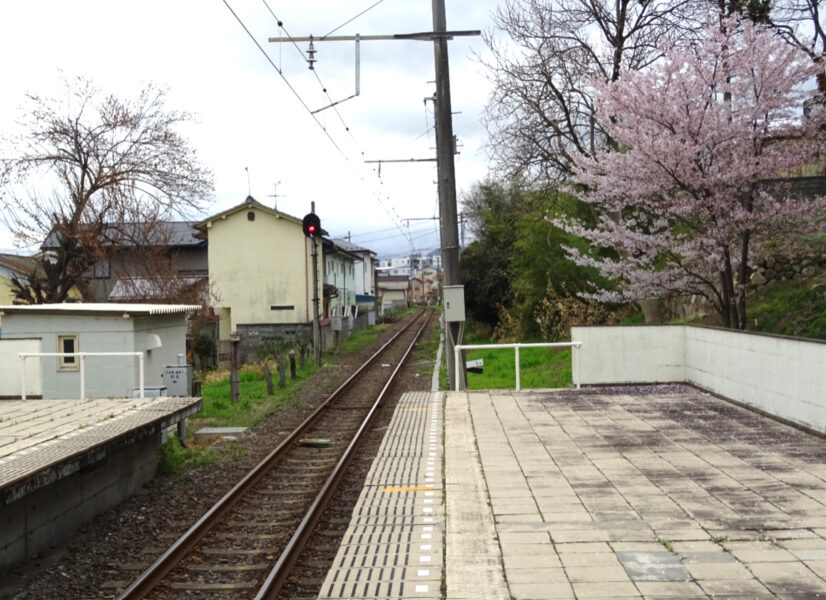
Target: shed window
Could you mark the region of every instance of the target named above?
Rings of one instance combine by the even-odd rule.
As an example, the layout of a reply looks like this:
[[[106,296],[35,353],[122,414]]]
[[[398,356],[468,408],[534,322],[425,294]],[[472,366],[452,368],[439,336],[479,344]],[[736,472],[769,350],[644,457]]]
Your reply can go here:
[[[58,335],[58,352],[63,353],[73,353],[78,352],[78,337],[75,333],[70,335]],[[60,356],[58,359],[58,371],[68,371],[79,370],[79,364],[78,357],[74,356]]]

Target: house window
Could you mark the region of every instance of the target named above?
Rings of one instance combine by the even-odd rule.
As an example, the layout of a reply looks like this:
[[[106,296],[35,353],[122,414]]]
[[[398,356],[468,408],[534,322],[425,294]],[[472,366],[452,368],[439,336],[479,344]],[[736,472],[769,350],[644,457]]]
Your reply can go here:
[[[255,212],[253,211],[251,211],[247,213],[248,222],[249,221],[254,221],[255,219]]]
[[[108,260],[102,260],[94,263],[93,268],[93,277],[96,279],[108,279],[110,276],[110,264]]]
[[[78,352],[78,337],[75,333],[70,335],[58,335],[58,352],[63,353],[73,353]],[[70,371],[79,370],[79,358],[75,356],[60,356],[58,359],[58,371]]]

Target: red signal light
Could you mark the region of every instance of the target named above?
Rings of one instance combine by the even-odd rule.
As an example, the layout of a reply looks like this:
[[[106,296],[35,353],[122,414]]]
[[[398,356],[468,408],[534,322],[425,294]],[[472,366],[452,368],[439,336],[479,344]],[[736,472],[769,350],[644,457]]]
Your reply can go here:
[[[305,235],[312,238],[321,233],[320,228],[320,220],[318,216],[313,213],[309,213],[304,217],[302,225],[303,225],[303,231]]]

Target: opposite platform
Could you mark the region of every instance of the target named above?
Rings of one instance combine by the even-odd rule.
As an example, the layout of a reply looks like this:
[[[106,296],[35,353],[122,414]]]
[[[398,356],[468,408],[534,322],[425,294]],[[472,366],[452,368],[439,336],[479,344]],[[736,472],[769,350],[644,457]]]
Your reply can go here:
[[[201,398],[163,398],[136,399],[36,400],[0,400],[0,506],[11,502],[26,494],[101,460],[107,454],[183,420],[201,409]]]
[[[826,441],[687,386],[517,392],[472,392],[433,394],[425,404],[400,406],[390,430],[397,440],[413,408],[443,408],[445,438],[432,451],[430,437],[406,435],[413,447],[399,446],[377,457],[374,471],[407,473],[391,482],[368,484],[356,515],[385,512],[394,487],[404,488],[409,500],[394,499],[391,526],[401,521],[411,526],[405,545],[376,543],[385,564],[408,568],[393,574],[394,586],[324,587],[320,598],[359,598],[444,597],[452,600],[598,598],[675,599],[679,598],[796,599],[826,598]],[[396,464],[425,449],[437,458],[444,452],[443,495],[436,476],[431,504],[424,505],[427,482]],[[423,532],[432,534],[427,590],[410,568],[420,559]],[[371,572],[348,573],[340,560],[327,579],[370,581]],[[433,507],[433,531],[416,530],[424,507]],[[434,592],[437,569],[445,584]],[[443,565],[433,559],[442,542]],[[439,432],[437,414],[428,418]]]
[[[57,400],[0,400],[0,571],[24,560],[58,541],[105,509],[118,503],[153,477],[157,466],[159,445],[167,428],[178,423],[180,432],[188,416],[201,409],[201,398]]]

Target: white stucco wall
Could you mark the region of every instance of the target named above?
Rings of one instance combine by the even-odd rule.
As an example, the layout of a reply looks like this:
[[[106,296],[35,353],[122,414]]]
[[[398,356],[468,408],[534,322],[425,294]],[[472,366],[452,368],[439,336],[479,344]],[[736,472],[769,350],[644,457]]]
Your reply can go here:
[[[161,386],[163,382],[161,376],[164,366],[177,364],[177,353],[185,353],[185,315],[180,313],[125,318],[121,315],[113,316],[85,316],[69,314],[49,314],[37,315],[7,314],[4,318],[3,339],[38,337],[42,340],[39,352],[58,352],[58,335],[77,335],[79,352],[145,352],[145,386]],[[135,357],[101,357],[91,356],[85,358],[85,382],[87,398],[130,397],[139,384],[139,359]],[[33,364],[39,363],[42,375],[42,394],[44,398],[78,398],[80,394],[80,370],[66,371],[58,370],[57,357],[45,357],[27,360]],[[148,334],[157,335],[161,342],[160,346],[147,351],[155,342]]]
[[[826,434],[826,343],[813,340],[764,335],[747,332],[688,326],[621,326],[617,327],[572,327],[572,340],[582,341],[581,384],[592,384],[660,382],[683,381]]]
[[[221,339],[227,339],[239,324],[279,324],[306,323],[311,321],[313,297],[311,243],[303,234],[301,222],[291,217],[276,215],[255,205],[219,218],[207,221],[210,291],[215,297],[215,305],[222,319],[220,330]],[[321,244],[317,241],[319,290],[322,289],[324,269]],[[273,306],[293,308],[280,308],[273,310]],[[249,214],[255,217],[250,221]]]
[[[608,327],[572,327],[572,340],[582,342],[580,354],[582,384],[624,383],[639,382],[672,382],[685,380],[684,331],[683,327],[653,326],[637,327],[612,326]]]
[[[33,353],[42,352],[40,339],[9,339],[1,338],[0,343],[0,396],[20,397],[21,393],[21,360],[18,355],[22,352]],[[26,362],[26,396],[42,395],[42,390],[40,360],[30,358]]]

